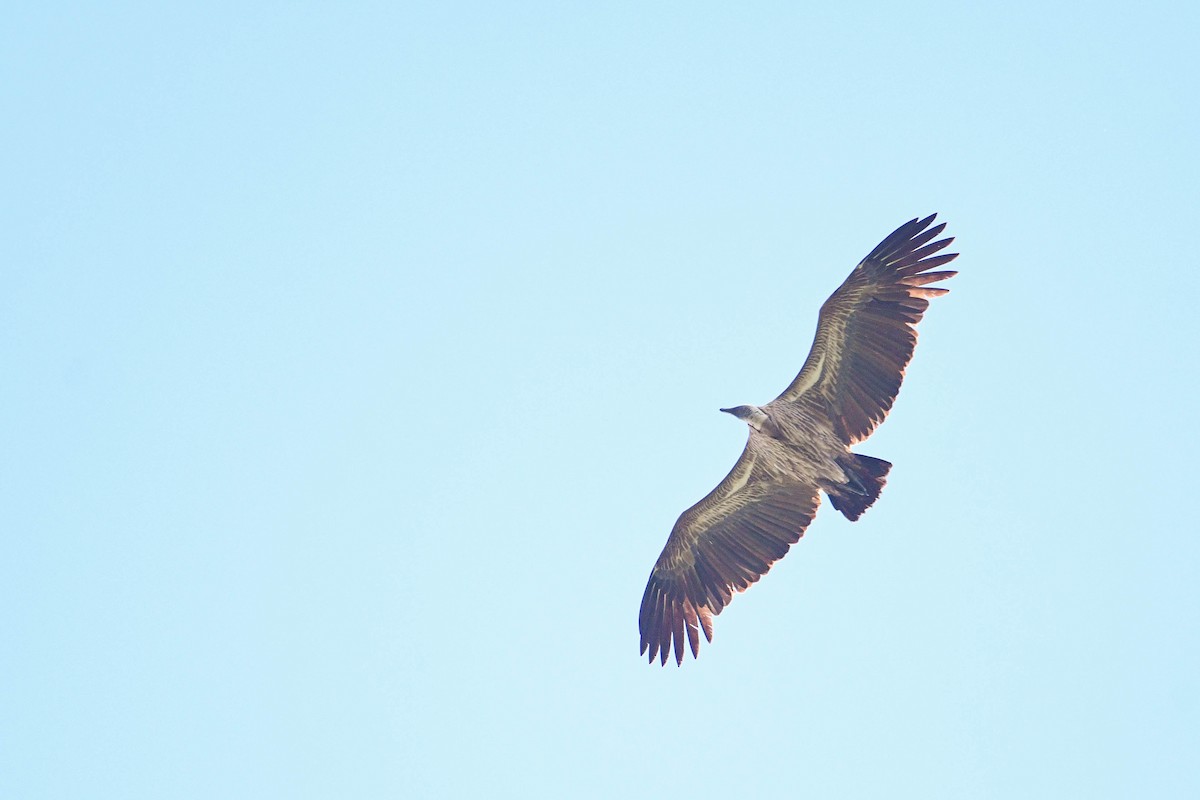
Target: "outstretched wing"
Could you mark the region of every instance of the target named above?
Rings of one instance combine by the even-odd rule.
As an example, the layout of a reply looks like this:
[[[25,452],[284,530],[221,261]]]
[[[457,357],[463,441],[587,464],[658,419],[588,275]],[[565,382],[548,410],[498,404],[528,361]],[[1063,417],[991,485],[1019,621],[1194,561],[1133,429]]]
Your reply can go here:
[[[676,662],[683,663],[685,634],[694,658],[698,655],[700,629],[711,643],[713,618],[730,602],[734,593],[743,591],[758,579],[797,542],[816,513],[819,487],[768,473],[759,462],[756,443],[762,434],[752,430],[744,452],[728,476],[707,496],[680,516],[649,578],[642,601],[639,619],[642,654],[648,650],[650,663],[658,656],[665,666],[673,641]]]
[[[822,306],[812,349],[799,375],[772,404],[805,400],[827,410],[839,434],[848,445],[865,439],[884,420],[897,395],[916,342],[916,327],[928,305],[928,299],[949,291],[926,286],[957,274],[953,271],[928,272],[956,258],[958,253],[935,255],[954,240],[947,238],[927,244],[941,233],[946,223],[929,227],[937,214],[919,220],[915,219],[899,227],[858,264],[847,279]]]

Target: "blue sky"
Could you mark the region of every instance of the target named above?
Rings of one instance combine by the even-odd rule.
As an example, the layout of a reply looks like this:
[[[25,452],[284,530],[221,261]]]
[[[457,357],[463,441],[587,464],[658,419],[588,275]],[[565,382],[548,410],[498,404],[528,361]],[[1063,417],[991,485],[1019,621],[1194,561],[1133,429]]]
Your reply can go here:
[[[6,797],[638,797],[683,792],[692,797],[1191,797],[1200,792],[1194,761],[1200,715],[1200,530],[1194,509],[1200,278],[1194,261],[1200,131],[1194,6],[1152,2],[1088,7],[844,4],[837,7],[583,4],[40,4],[9,10],[0,37],[4,237],[0,237],[0,639],[0,794]],[[715,641],[681,668],[648,666],[637,655],[637,609],[646,578],[676,516],[725,476],[746,435],[719,407],[769,401],[792,379],[808,350],[819,305],[861,256],[903,220],[935,211],[950,225],[961,272],[924,321],[915,360],[890,420],[857,450],[895,463],[880,503],[853,525],[825,506],[793,552],[717,619]]]

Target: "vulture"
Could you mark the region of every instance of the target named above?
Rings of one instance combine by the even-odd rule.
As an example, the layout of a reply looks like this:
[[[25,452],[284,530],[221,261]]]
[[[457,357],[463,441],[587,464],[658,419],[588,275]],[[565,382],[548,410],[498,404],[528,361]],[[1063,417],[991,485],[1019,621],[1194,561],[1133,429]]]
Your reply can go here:
[[[798,541],[814,517],[823,491],[835,509],[854,522],[878,499],[891,465],[888,461],[852,452],[849,447],[868,437],[891,410],[916,343],[916,327],[932,298],[949,291],[929,285],[954,276],[956,271],[931,271],[955,259],[958,253],[941,253],[954,239],[938,239],[946,224],[931,225],[937,214],[904,223],[875,247],[821,307],[813,345],[800,372],[780,396],[763,406],[744,405],[721,410],[748,423],[748,440],[738,461],[717,487],[678,518],[650,575],[641,603],[639,619],[641,653],[665,665],[673,646],[676,664],[683,664],[685,645],[698,658],[700,633],[711,643],[714,619],[733,598],[761,578]]]

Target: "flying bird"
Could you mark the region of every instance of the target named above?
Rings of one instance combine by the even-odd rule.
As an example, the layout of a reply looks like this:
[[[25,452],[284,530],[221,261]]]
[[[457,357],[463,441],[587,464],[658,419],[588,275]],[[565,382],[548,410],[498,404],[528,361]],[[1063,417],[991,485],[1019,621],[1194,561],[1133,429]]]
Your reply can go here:
[[[884,460],[851,452],[850,446],[867,438],[891,410],[916,343],[916,327],[932,298],[949,291],[928,285],[955,276],[955,271],[930,271],[955,259],[958,253],[940,254],[954,239],[939,239],[946,223],[930,226],[937,214],[905,223],[874,248],[821,307],[813,346],[799,374],[778,398],[762,406],[745,405],[722,409],[749,424],[748,442],[732,470],[711,493],[680,515],[650,575],[640,608],[641,653],[666,665],[673,644],[676,664],[683,664],[685,643],[698,658],[700,630],[711,643],[714,617],[739,593],[761,578],[797,542],[812,521],[823,491],[835,509],[854,522],[877,500],[892,464]]]

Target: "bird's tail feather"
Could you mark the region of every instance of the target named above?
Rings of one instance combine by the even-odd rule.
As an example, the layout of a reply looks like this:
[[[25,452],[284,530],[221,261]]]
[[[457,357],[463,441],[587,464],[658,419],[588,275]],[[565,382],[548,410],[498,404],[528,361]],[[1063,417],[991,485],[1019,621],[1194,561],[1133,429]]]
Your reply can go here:
[[[855,521],[876,501],[886,481],[886,476],[893,464],[884,460],[854,453],[850,453],[838,462],[848,477],[847,483],[829,487],[827,491],[831,504],[850,521]]]

